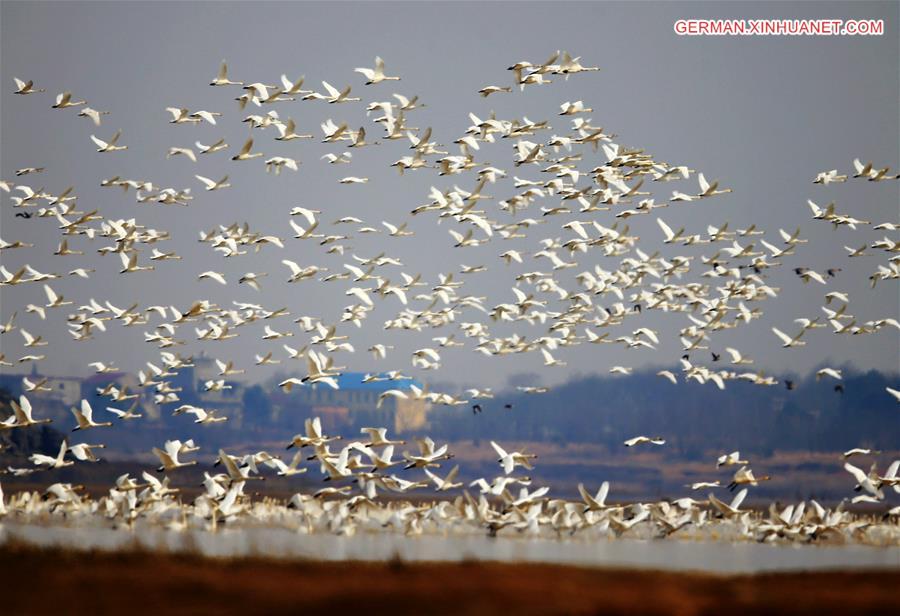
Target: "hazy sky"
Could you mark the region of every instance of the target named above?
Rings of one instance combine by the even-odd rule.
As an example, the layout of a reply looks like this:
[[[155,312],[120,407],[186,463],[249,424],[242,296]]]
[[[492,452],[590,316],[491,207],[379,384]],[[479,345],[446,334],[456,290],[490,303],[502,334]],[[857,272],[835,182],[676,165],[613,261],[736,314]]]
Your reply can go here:
[[[92,297],[124,307],[133,303],[185,306],[203,297],[224,306],[237,299],[336,321],[353,299],[344,295],[348,282],[287,284],[283,257],[340,271],[352,253],[368,257],[384,251],[405,263],[383,272],[398,283],[400,270],[436,283],[437,274],[457,271],[460,264],[486,264],[490,271],[469,278],[460,293],[486,296],[485,306],[514,301],[510,288],[519,272],[550,269],[543,258],[507,268],[497,255],[511,248],[534,252],[540,238],[572,238],[560,225],[586,215],[548,217],[523,240],[494,240],[482,247],[455,249],[446,229],[467,230],[430,212],[410,219],[414,237],[356,236],[342,259],[311,243],[291,239],[287,212],[296,205],[319,209],[326,234],[350,231],[325,224],[344,216],[357,216],[372,226],[409,219],[410,209],[428,202],[428,187],[472,189],[475,173],[441,177],[431,168],[400,175],[389,164],[412,153],[406,140],[355,150],[352,165],[327,165],[321,155],[345,150],[344,145],[321,144],[320,122],[328,118],[365,126],[371,141],[384,132],[365,115],[366,102],[390,100],[392,91],[417,96],[428,106],[408,113],[410,127],[434,127],[433,139],[451,151],[470,123],[468,114],[550,121],[553,130],[539,133],[536,141],[571,132],[571,121],[558,115],[560,102],[583,99],[595,124],[618,135],[616,141],[672,164],[685,164],[735,191],[729,195],[663,209],[627,220],[645,252],[695,256],[691,280],[702,280],[700,258],[715,248],[663,245],[656,218],[695,234],[728,221],[730,230],[756,223],[776,245],[779,226],[810,240],[769,277],[781,296],[762,304],[766,315],[748,327],[713,334],[713,350],[735,345],[768,371],[806,370],[822,362],[897,370],[900,344],[896,330],[850,338],[815,329],[803,349],[782,349],[769,327],[795,332],[794,318],[819,316],[824,294],[830,290],[849,292],[856,321],[899,316],[896,280],[870,288],[867,278],[886,257],[884,251],[850,261],[844,251],[885,236],[869,227],[851,230],[812,220],[805,200],[837,202],[837,211],[876,223],[898,220],[899,182],[852,182],[824,187],[811,183],[817,172],[834,168],[848,172],[855,157],[898,168],[898,3],[287,3],[65,3],[2,2],[0,176],[56,193],[74,184],[80,210],[98,209],[107,218],[135,218],[145,226],[172,232],[173,240],[156,246],[185,256],[183,261],[158,263],[155,272],[119,276],[119,258],[95,256],[105,240],[72,239],[70,244],[89,253],[83,257],[53,257],[60,234],[55,219],[16,219],[7,194],[2,194],[0,237],[35,243],[35,248],[3,252],[0,258],[10,272],[27,262],[41,271],[65,272],[75,267],[97,268],[90,281],[68,276],[51,284],[77,306]],[[622,366],[673,364],[681,354],[677,330],[690,324],[684,314],[646,314],[614,330],[614,337],[646,324],[661,331],[660,351],[626,351],[619,345],[583,345],[558,352],[568,367],[543,369],[540,354],[489,359],[467,348],[446,349],[437,374],[411,370],[408,353],[453,330],[384,333],[381,326],[403,306],[387,297],[359,330],[343,325],[358,351],[339,360],[353,370],[404,369],[425,380],[501,385],[514,372],[541,372],[545,383]],[[240,119],[260,108],[237,109],[238,88],[208,88],[223,57],[235,81],[276,83],[283,72],[320,91],[323,78],[339,88],[351,84],[363,103],[332,105],[319,101],[279,103],[274,108],[317,139],[278,143],[274,129],[252,131],[257,151],[300,159],[300,171],[268,176],[260,159],[237,163],[228,160],[250,131]],[[159,354],[141,338],[150,327],[118,327],[87,342],[72,342],[64,323],[71,306],[49,312],[46,322],[23,311],[28,303],[46,303],[40,284],[0,289],[2,320],[18,310],[17,324],[52,341],[40,370],[50,374],[87,374],[86,361],[102,360],[133,371]],[[884,18],[885,34],[878,37],[679,37],[672,30],[677,18]],[[507,66],[521,59],[541,63],[559,48],[602,70],[483,99],[478,88],[513,83]],[[255,231],[282,236],[287,246],[227,260],[197,241],[199,230],[246,220]],[[546,181],[536,165],[513,168],[512,140],[501,139],[477,152],[476,160],[507,169],[511,178],[484,189],[495,199],[481,202],[493,219],[512,222],[496,203],[513,195],[512,176]],[[282,347],[260,339],[262,325],[251,325],[233,341],[189,345],[180,349],[233,359],[256,380],[289,366],[253,369],[253,353]],[[135,203],[134,192],[99,187],[100,180],[115,175],[193,191],[195,198],[187,208]],[[109,114],[98,129],[74,110],[52,110],[53,97],[64,89]],[[223,112],[217,126],[168,125],[167,105]],[[167,147],[212,142],[225,136],[230,149],[192,163],[181,156],[166,160]],[[402,81],[367,86],[353,67],[370,67],[378,54]],[[828,286],[800,284],[791,269],[800,266],[844,269]],[[595,251],[577,255],[581,266],[558,277],[565,288],[576,289],[573,275],[597,264],[612,270],[619,263]],[[121,127],[127,151],[98,155],[89,135],[107,138]],[[646,185],[663,202],[674,189],[695,193],[696,179]],[[194,173],[217,179],[228,173],[233,188],[206,194]],[[236,284],[240,274],[267,271],[262,294]],[[12,77],[34,80],[47,93],[16,97]],[[24,353],[17,330],[0,340],[8,360]],[[365,349],[377,341],[397,346],[386,361],[375,362]],[[493,327],[495,334],[543,335],[545,327]],[[209,268],[225,274],[229,287],[195,277]],[[26,166],[46,166],[45,173],[14,179],[14,170]],[[296,332],[293,347],[306,340],[288,318],[271,325]],[[582,172],[606,162],[586,148]],[[539,207],[559,203],[549,197],[520,215],[541,219]],[[347,174],[371,178],[367,185],[338,185]],[[459,315],[457,323],[488,318],[470,310]],[[179,329],[179,337],[193,340],[193,323]],[[613,213],[599,213],[595,218],[609,227]]]

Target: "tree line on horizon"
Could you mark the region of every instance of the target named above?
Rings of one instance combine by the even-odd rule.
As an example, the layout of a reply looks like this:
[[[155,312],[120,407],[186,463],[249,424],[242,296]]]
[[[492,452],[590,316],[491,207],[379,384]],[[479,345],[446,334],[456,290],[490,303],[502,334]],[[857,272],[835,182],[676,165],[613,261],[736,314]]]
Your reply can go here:
[[[897,404],[884,390],[900,381],[900,376],[873,370],[858,373],[845,368],[842,380],[793,377],[790,390],[783,379],[778,385],[763,387],[732,380],[724,391],[709,383],[679,382],[676,386],[649,370],[622,377],[584,376],[575,378],[542,394],[529,394],[513,389],[457,407],[435,406],[429,411],[427,427],[420,432],[440,441],[481,441],[490,440],[548,442],[558,445],[592,443],[616,451],[625,439],[641,434],[666,438],[666,454],[687,460],[702,459],[711,451],[739,450],[766,456],[776,451],[839,451],[860,446],[883,450],[896,449],[900,440]],[[208,447],[232,446],[288,438],[301,430],[305,419],[316,414],[315,408],[291,403],[289,396],[276,405],[264,386],[255,384],[243,392],[243,424],[228,422],[211,426],[197,426],[183,417],[172,417],[169,409],[159,421],[142,430],[103,430],[94,435],[113,449],[119,446],[130,452],[161,445],[155,441],[175,429],[179,438],[194,438]],[[70,427],[51,425],[39,433],[29,430],[13,430],[0,435],[0,439],[15,445],[14,450],[49,452],[57,446]],[[348,438],[357,437],[362,426],[393,426],[391,412],[376,408],[353,412],[329,428]],[[11,413],[8,393],[0,389],[0,417]],[[477,403],[481,412],[471,409]]]

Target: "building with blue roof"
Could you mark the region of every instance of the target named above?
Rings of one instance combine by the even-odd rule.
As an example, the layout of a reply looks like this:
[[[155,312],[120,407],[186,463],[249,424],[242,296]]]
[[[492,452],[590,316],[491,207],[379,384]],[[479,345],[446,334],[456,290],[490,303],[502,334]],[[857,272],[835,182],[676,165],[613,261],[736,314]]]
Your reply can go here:
[[[413,385],[419,388],[424,388],[422,383],[414,379],[365,381],[366,374],[359,372],[346,372],[337,377],[338,389],[322,384],[311,386],[295,387],[286,398],[292,402],[310,407],[313,413],[321,416],[326,423],[330,417],[332,425],[351,420],[351,415],[362,412],[373,412],[379,409],[378,405],[381,394],[389,390],[408,390]],[[393,416],[394,431],[400,433],[421,429],[426,426],[429,404],[422,400],[406,399],[391,396],[386,398],[381,402],[380,410],[388,416]]]

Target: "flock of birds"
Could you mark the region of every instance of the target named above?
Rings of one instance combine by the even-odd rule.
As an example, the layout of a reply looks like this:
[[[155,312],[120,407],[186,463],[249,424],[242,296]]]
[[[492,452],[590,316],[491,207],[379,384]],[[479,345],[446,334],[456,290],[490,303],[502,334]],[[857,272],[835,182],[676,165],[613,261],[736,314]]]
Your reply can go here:
[[[453,457],[446,444],[439,447],[428,437],[417,439],[418,451],[394,460],[394,448],[406,441],[389,439],[385,428],[362,428],[367,439],[350,442],[337,453],[328,445],[342,437],[323,434],[319,418],[306,420],[305,432],[295,435],[287,447],[299,449],[289,464],[265,450],[235,457],[220,449],[215,464],[225,470],[212,475],[204,470],[201,493],[188,503],[166,475],[162,480],[145,470],[137,481],[128,474],[121,475],[107,494],[95,500],[83,494],[82,486],[56,482],[43,491],[20,491],[5,501],[0,487],[0,515],[25,523],[62,521],[77,526],[108,519],[120,527],[133,529],[139,525],[178,531],[197,529],[215,531],[221,523],[239,527],[287,528],[302,533],[324,532],[350,536],[358,532],[400,532],[409,535],[487,532],[492,537],[503,531],[548,537],[589,536],[621,536],[665,538],[677,533],[683,538],[718,538],[767,542],[854,542],[893,546],[900,538],[900,505],[882,516],[852,514],[841,504],[831,510],[812,500],[782,508],[772,502],[767,512],[741,507],[748,492],[746,486],[726,502],[710,493],[704,502],[689,497],[648,503],[608,504],[610,482],[603,482],[595,494],[578,484],[579,500],[549,498],[549,486],[531,488],[532,478],[516,474],[516,468],[532,469],[533,454],[508,450],[491,440],[503,473],[492,479],[478,478],[467,485],[458,480],[459,466],[439,475],[440,463]],[[284,478],[307,472],[302,460],[316,460],[326,480],[345,484],[321,489],[312,494],[295,493],[287,502],[268,497],[255,500],[244,491],[247,482],[265,478],[264,471]],[[847,465],[859,483],[857,487],[882,498],[885,487],[900,492],[899,459],[882,476]],[[200,449],[191,441],[172,440],[154,452],[161,462],[158,471],[168,473],[199,462],[182,458]],[[65,456],[69,451],[77,460],[96,461],[93,450],[103,445],[79,444],[69,448],[64,440],[57,457],[33,454],[32,461],[52,469],[75,464]],[[463,489],[452,499],[404,498],[407,493],[428,488],[438,494]],[[752,471],[742,465],[729,487],[758,485]],[[746,464],[737,451],[720,457],[716,466]],[[419,477],[399,477],[391,468],[421,469]],[[856,449],[844,453],[845,457],[874,452]],[[692,488],[718,487],[718,482],[704,482]],[[304,448],[309,447],[315,452],[307,457]]]
[[[64,318],[75,342],[115,333],[114,327],[144,327],[144,340],[159,353],[138,375],[140,393],[111,384],[97,392],[109,400],[108,420],[98,420],[88,399],[72,410],[76,431],[94,431],[142,419],[137,403],[144,395],[201,425],[228,421],[215,410],[182,403],[169,379],[193,361],[176,350],[191,338],[203,346],[256,332],[273,349],[255,359],[259,367],[287,363],[301,368],[279,387],[338,387],[342,355],[353,353],[352,328],[362,328],[377,306],[397,308],[382,328],[431,336],[431,342],[411,352],[409,366],[424,371],[440,370],[443,354],[462,346],[489,357],[535,352],[548,368],[563,366],[564,349],[582,344],[617,345],[623,353],[659,347],[661,333],[641,322],[646,313],[683,314],[681,371],[663,370],[657,374],[675,384],[690,380],[724,389],[730,380],[775,387],[779,380],[751,367],[755,361],[735,348],[712,351],[715,333],[744,326],[762,318],[762,304],[780,295],[767,281],[767,272],[804,251],[803,229],[781,230],[771,243],[755,225],[740,229],[708,225],[704,232],[669,226],[658,210],[717,198],[732,191],[686,166],[666,164],[640,149],[623,146],[586,116],[593,111],[581,101],[562,102],[558,115],[571,126],[557,135],[546,120],[469,116],[471,123],[453,142],[460,152],[452,155],[425,129],[409,127],[407,118],[425,103],[394,93],[393,100],[367,102],[364,109],[382,135],[373,142],[364,127],[327,118],[320,126],[327,164],[352,166],[354,150],[378,146],[412,150],[389,165],[403,174],[431,171],[469,186],[430,190],[426,202],[412,209],[408,220],[371,224],[353,215],[327,222],[323,211],[295,205],[287,220],[293,239],[253,230],[249,224],[225,223],[200,233],[200,242],[222,258],[241,258],[263,250],[293,252],[292,241],[345,261],[339,269],[283,258],[284,272],[248,271],[237,279],[213,269],[196,272],[199,284],[245,285],[262,294],[271,274],[289,283],[341,285],[351,302],[339,317],[299,315],[291,325],[276,325],[291,315],[288,309],[238,301],[224,307],[202,298],[180,306],[133,304],[124,308],[90,298]],[[154,450],[163,479],[145,471],[140,480],[121,475],[107,495],[95,500],[72,484],[56,483],[44,491],[0,496],[0,516],[105,516],[131,525],[142,519],[174,529],[254,522],[350,534],[359,530],[391,528],[408,533],[453,529],[515,530],[529,533],[594,531],[668,536],[685,528],[726,527],[754,539],[807,541],[834,535],[858,540],[897,541],[899,506],[887,511],[887,522],[810,502],[763,512],[741,508],[749,487],[763,481],[737,451],[720,456],[716,467],[738,467],[727,489],[741,489],[728,503],[715,497],[622,505],[607,504],[608,482],[595,495],[579,484],[580,501],[555,499],[515,469],[532,469],[534,455],[492,444],[503,474],[458,482],[458,465],[445,474],[438,470],[453,454],[427,437],[399,458],[385,428],[364,428],[365,438],[332,450],[339,437],[325,435],[317,417],[286,445],[299,451],[288,461],[266,451],[237,456],[220,449],[215,463],[225,472],[204,475],[203,492],[188,504],[169,483],[168,473],[197,464],[198,444],[173,438]],[[58,223],[59,239],[54,256],[77,258],[91,249],[114,262],[119,275],[134,276],[155,269],[196,267],[197,261],[164,249],[173,232],[79,208],[74,186],[56,193],[19,182],[42,175],[42,167],[23,167],[0,185],[11,197],[17,217]],[[223,139],[169,148],[166,156],[194,166],[201,159],[252,165],[276,175],[301,168],[297,157],[263,153],[308,138],[285,110],[302,101],[322,101],[330,106],[363,104],[363,99],[323,81],[323,92],[303,89],[304,79],[248,83],[230,80],[225,62],[209,86],[234,89],[240,110],[259,110],[243,118],[252,135],[235,148]],[[428,282],[385,251],[369,258],[356,255],[350,243],[362,234],[383,234],[385,247],[412,235],[411,220],[423,216],[449,222],[453,248],[460,250],[527,237],[542,228],[554,228],[529,251],[510,249],[497,253],[497,264],[463,265]],[[797,319],[795,327],[771,327],[774,341],[786,348],[803,346],[816,329],[855,337],[900,328],[893,315],[866,320],[853,315],[848,294],[828,289],[819,314]],[[599,69],[558,51],[543,63],[513,63],[514,86],[483,87],[481,97],[509,95]],[[53,290],[52,281],[68,275],[90,280],[96,270],[79,266],[65,273],[41,272],[27,264],[11,272],[2,264],[0,284],[5,288],[42,282],[48,303],[27,305],[30,330],[74,302]],[[369,374],[363,380],[397,382],[379,398],[418,399],[433,405],[469,405],[477,415],[495,394],[488,388],[449,394],[414,384],[399,369]],[[286,503],[269,498],[254,501],[243,488],[268,473],[286,477],[306,472],[310,461],[332,485],[310,495],[298,493]],[[43,361],[50,341],[23,328],[15,313],[1,326],[4,367]],[[195,198],[190,187],[168,187],[149,180],[112,176],[99,184],[134,194],[138,204],[190,206]],[[32,467],[5,469],[14,476],[97,461],[105,445],[63,440],[57,455],[31,454]],[[496,266],[515,270],[529,259],[542,268],[516,273],[507,298],[495,304],[465,290],[467,279]],[[897,460],[882,474],[844,462],[860,493],[851,502],[884,503],[886,491],[900,492]],[[870,277],[871,286],[900,278],[900,242],[885,238],[846,248],[849,258],[886,255]],[[47,391],[46,379],[23,378],[23,394],[0,424],[0,433],[50,422],[35,418],[27,393]],[[897,232],[898,222],[872,223],[809,201],[813,221],[838,227]],[[855,160],[853,172],[825,171],[813,179],[816,184],[899,179],[892,171]],[[172,124],[220,126],[229,113],[168,107]],[[53,110],[76,109],[99,129],[111,115],[66,92],[57,95]],[[476,160],[482,148],[511,142],[514,172]],[[237,360],[217,358],[218,376],[203,383],[207,392],[229,389],[228,378],[244,371]],[[99,153],[113,156],[129,147],[119,130],[90,136]],[[802,282],[829,286],[841,270],[837,266],[821,272],[801,265],[793,271]],[[630,233],[629,217],[654,216],[662,237],[645,239]],[[195,176],[205,193],[230,189],[229,172]],[[356,68],[370,86],[401,79],[387,74],[378,57],[373,68]],[[663,257],[658,243],[707,250],[709,254]],[[455,499],[407,499],[407,493],[428,488],[438,493],[461,490]],[[656,201],[647,184],[685,182],[664,201]],[[841,369],[825,367],[816,373],[843,394]],[[665,437],[640,435],[623,442],[626,447],[665,444]],[[25,352],[7,360],[8,340],[18,328]],[[376,361],[386,360],[395,346],[383,342],[368,347]],[[488,187],[512,180],[513,191],[502,198],[487,195]],[[1,254],[34,248],[26,242],[0,240]],[[16,93],[25,97],[45,91],[16,78]],[[105,358],[89,364],[100,374],[118,370]],[[693,490],[725,488],[718,480],[691,484]],[[339,184],[366,184],[371,178],[347,174]],[[855,447],[843,456],[873,456],[880,452]],[[608,372],[627,376],[633,368],[616,364]],[[524,393],[544,394],[548,387],[522,386]],[[695,359],[703,349],[713,358],[707,366]],[[498,327],[517,328],[510,336],[495,333]],[[287,339],[304,337],[306,344],[290,346]],[[539,330],[532,338],[518,328]],[[900,403],[900,390],[886,390]]]

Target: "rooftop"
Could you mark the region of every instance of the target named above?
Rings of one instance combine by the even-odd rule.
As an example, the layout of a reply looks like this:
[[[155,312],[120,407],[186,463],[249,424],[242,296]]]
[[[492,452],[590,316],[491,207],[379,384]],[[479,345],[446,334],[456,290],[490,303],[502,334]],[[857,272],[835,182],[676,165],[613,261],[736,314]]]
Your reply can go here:
[[[421,388],[423,387],[422,383],[414,379],[404,380],[387,380],[381,381],[363,382],[366,373],[358,372],[348,372],[340,375],[337,380],[340,389],[345,390],[361,390],[377,392],[381,392],[392,389],[407,389],[412,385]]]

